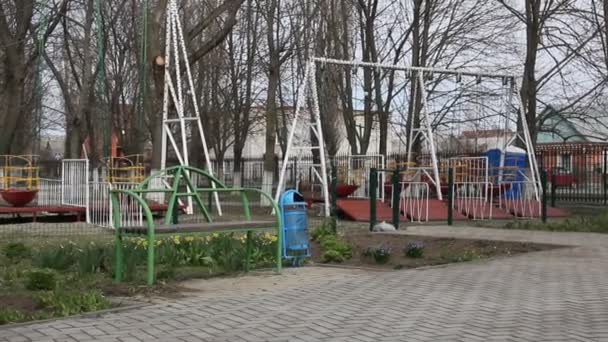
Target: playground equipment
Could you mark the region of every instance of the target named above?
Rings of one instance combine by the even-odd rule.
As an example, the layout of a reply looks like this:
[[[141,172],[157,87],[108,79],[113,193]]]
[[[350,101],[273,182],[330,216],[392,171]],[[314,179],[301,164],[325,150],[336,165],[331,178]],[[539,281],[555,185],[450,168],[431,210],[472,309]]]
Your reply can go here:
[[[228,188],[216,178],[202,170],[191,167],[181,166],[174,166],[154,174],[131,190],[112,190],[111,194],[113,207],[120,209],[114,211],[113,216],[116,238],[116,270],[115,277],[118,282],[122,280],[124,265],[123,238],[129,236],[145,236],[148,242],[147,253],[147,284],[152,286],[155,276],[154,266],[155,262],[154,256],[157,236],[181,234],[207,234],[217,232],[245,232],[247,242],[245,265],[245,270],[249,271],[252,232],[257,231],[263,231],[274,230],[277,235],[276,268],[279,273],[282,267],[281,262],[283,241],[281,215],[276,215],[270,219],[260,220],[254,220],[251,215],[248,194],[264,195],[278,214],[279,208],[270,196],[256,189]],[[211,214],[204,205],[201,195],[208,192],[236,193],[240,196],[245,219],[222,222],[213,222]],[[194,198],[197,207],[204,216],[207,222],[187,223],[179,223],[177,208],[179,204],[179,197]],[[164,224],[157,224],[154,219],[148,202],[145,198],[146,193],[164,192],[168,196],[168,212],[173,214],[165,216]],[[126,223],[121,219],[122,215],[120,203],[129,201],[135,203],[143,212],[144,221],[140,224],[134,225]],[[192,173],[208,179],[210,183],[215,183],[214,187],[200,188],[194,183],[191,177]],[[155,188],[151,181],[156,178],[162,179],[171,178],[173,182],[171,187]],[[183,187],[187,189],[184,193]]]
[[[40,180],[39,175],[39,168],[37,164],[38,156],[30,155],[5,155],[0,157],[1,166],[0,167],[0,194],[3,199],[14,207],[23,207],[32,201],[38,192]]]
[[[362,69],[378,70],[391,75],[390,80],[399,86],[392,88],[394,93],[381,95],[399,97],[401,102],[394,100],[391,108],[382,110],[401,114],[401,121],[393,117],[393,124],[409,128],[404,134],[407,150],[405,158],[396,163],[390,161],[377,169],[396,169],[400,183],[396,186],[384,178],[379,187],[391,201],[391,206],[400,205],[402,213],[412,220],[419,221],[446,218],[448,210],[444,198],[451,190],[454,195],[453,208],[464,217],[475,219],[486,219],[505,214],[520,216],[540,216],[540,213],[512,209],[519,207],[539,208],[541,192],[540,176],[519,94],[519,85],[514,75],[404,66],[313,57],[307,65],[304,80],[301,85],[277,189],[276,199],[284,188],[287,165],[304,151],[310,153],[315,152],[319,160],[312,173],[328,213],[327,173],[329,161],[325,156],[317,86],[317,69],[327,70],[331,67],[336,74],[354,77]],[[349,183],[358,183],[363,194],[368,191],[370,180],[355,181],[362,178],[354,164],[350,164],[341,175]],[[298,139],[293,136],[303,130],[297,126],[302,125],[312,132],[314,139]],[[511,157],[514,146],[521,146],[522,152],[514,163]],[[448,185],[447,173],[450,168],[454,171],[452,190]],[[304,124],[298,122],[305,111],[311,114],[313,120],[302,120]],[[363,104],[366,99],[353,99],[353,108]],[[394,203],[392,194],[397,191],[399,203]],[[352,92],[365,94],[369,90],[363,89]],[[499,152],[486,154],[489,149]],[[389,86],[382,84],[382,92]]]
[[[139,183],[145,179],[144,155],[140,154],[135,155],[131,155],[118,157],[111,157],[106,159],[107,175],[107,181],[111,183]]]
[[[167,4],[166,34],[164,62],[165,70],[165,79],[163,103],[163,121],[161,169],[166,167],[168,147],[168,140],[181,166],[189,166],[189,155],[188,138],[192,130],[198,130],[209,175],[213,176],[212,165],[210,159],[209,152],[201,120],[196,92],[191,71],[182,27],[178,12],[177,1],[171,0]],[[217,211],[221,216],[221,208],[218,193],[214,193]],[[187,198],[189,211],[192,212],[192,198]],[[187,112],[187,108],[194,108],[194,113]],[[192,107],[186,104],[191,101]],[[174,137],[178,134],[179,140]],[[181,79],[185,74],[185,80]],[[216,184],[212,182],[212,188]]]

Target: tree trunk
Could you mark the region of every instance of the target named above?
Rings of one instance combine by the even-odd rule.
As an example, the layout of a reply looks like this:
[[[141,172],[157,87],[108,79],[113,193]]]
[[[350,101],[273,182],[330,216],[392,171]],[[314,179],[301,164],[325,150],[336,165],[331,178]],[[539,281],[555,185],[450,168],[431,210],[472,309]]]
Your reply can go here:
[[[272,54],[271,59],[268,80],[268,90],[266,110],[266,117],[265,142],[264,169],[262,191],[272,195],[274,178],[275,162],[276,123],[277,119],[277,115],[276,94],[280,75],[279,54]],[[265,205],[269,205],[268,201],[264,200],[262,203]]]
[[[536,140],[537,125],[536,121],[537,101],[536,95],[537,91],[536,70],[537,54],[538,50],[540,30],[539,17],[539,1],[535,0],[527,0],[526,3],[526,58],[524,68],[524,75],[520,94],[524,108],[525,116],[530,134],[532,138],[532,143],[535,144]],[[518,117],[518,130],[521,125],[520,117]]]
[[[12,145],[14,137],[22,112],[22,96],[25,83],[25,71],[22,65],[7,65],[6,92],[6,98],[5,117],[0,124],[0,154],[9,154],[15,150],[16,150]]]
[[[167,0],[160,0],[153,12],[152,21],[150,27],[151,37],[150,41],[148,54],[149,58],[148,62],[151,68],[154,96],[150,97],[151,103],[149,104],[150,112],[148,113],[150,120],[150,126],[152,141],[152,150],[151,169],[160,169],[161,165],[162,145],[163,130],[162,105],[164,93],[164,46],[165,34],[162,29],[167,4]]]

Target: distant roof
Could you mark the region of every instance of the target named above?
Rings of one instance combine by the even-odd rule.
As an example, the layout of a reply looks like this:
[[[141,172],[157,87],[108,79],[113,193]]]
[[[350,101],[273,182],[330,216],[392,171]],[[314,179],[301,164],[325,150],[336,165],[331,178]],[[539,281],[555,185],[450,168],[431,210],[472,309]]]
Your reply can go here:
[[[580,121],[573,118],[569,118],[556,110],[552,106],[548,106],[541,112],[540,116],[542,120],[538,133],[537,142],[542,143],[578,142],[587,142],[591,141],[591,134],[584,132]]]

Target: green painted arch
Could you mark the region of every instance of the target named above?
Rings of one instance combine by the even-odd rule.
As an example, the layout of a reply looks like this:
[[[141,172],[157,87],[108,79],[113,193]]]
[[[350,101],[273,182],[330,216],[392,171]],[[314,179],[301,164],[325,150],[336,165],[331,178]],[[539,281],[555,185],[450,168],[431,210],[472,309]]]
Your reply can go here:
[[[201,169],[190,166],[177,165],[161,170],[157,171],[153,173],[143,181],[139,184],[137,188],[141,190],[148,188],[149,183],[152,179],[165,176],[172,176],[178,174],[182,177],[187,177],[191,183],[191,178],[188,174],[194,173],[207,178],[210,182],[214,183],[216,188],[221,189],[226,189],[228,188],[225,184],[215,177],[208,172]]]

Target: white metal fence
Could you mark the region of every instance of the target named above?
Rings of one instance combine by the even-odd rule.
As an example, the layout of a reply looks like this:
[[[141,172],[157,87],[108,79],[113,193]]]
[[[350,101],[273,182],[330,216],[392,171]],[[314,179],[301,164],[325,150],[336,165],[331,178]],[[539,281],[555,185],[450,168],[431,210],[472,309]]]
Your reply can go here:
[[[540,185],[533,182],[525,181],[514,181],[512,182],[503,182],[499,183],[499,206],[508,212],[512,213],[516,216],[523,218],[537,218],[541,216],[541,204],[537,197],[536,191],[541,188]]]
[[[37,196],[36,202],[38,206],[56,206],[62,204],[62,193],[63,193],[61,180],[45,179],[40,179],[39,188]]]
[[[114,228],[112,216],[114,210],[110,195],[110,191],[114,189],[122,189],[126,190],[133,189],[138,183],[120,183],[96,182],[90,184],[90,199],[89,203],[90,219],[88,223],[107,228]],[[126,195],[118,195],[118,197],[121,214],[120,226],[143,226],[143,214],[141,206],[134,200]]]
[[[62,205],[67,205],[86,208],[86,221],[90,222],[89,201],[89,163],[88,159],[66,159],[62,161],[62,177],[61,200]]]
[[[491,219],[493,210],[493,185],[489,182],[476,182],[455,182],[453,187],[454,195],[453,207],[468,217],[477,220]]]
[[[400,204],[399,202],[400,211],[413,222],[427,222],[429,217],[429,201],[430,191],[429,184],[425,182],[401,182],[400,197]]]

